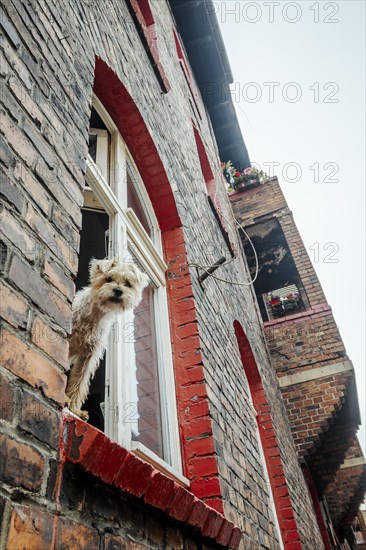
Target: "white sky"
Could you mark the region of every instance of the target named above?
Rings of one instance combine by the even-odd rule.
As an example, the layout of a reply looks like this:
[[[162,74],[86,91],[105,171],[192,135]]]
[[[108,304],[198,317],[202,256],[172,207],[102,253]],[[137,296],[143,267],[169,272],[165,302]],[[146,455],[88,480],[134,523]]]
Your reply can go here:
[[[348,0],[333,2],[284,2],[213,0],[235,81],[232,91],[239,121],[252,163],[258,163],[266,171],[265,163],[276,162],[281,163],[275,170],[298,227],[332,309],[348,353],[356,370],[359,402],[362,416],[362,427],[358,435],[365,454],[366,448],[365,348],[364,344],[365,324],[365,238],[364,215],[365,193],[364,189],[365,173],[364,157],[365,145],[365,2]],[[263,83],[279,83],[273,87],[274,96],[270,99],[270,86]],[[319,168],[319,181],[315,182],[317,165]],[[298,95],[299,101],[291,102]]]

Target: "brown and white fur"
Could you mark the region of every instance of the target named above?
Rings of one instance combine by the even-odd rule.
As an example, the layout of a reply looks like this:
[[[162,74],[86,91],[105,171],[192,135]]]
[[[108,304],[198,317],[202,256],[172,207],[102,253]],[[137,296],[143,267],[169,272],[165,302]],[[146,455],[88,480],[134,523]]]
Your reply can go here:
[[[70,410],[83,418],[88,419],[88,412],[80,410],[88,395],[90,382],[96,371],[106,348],[109,332],[118,312],[132,309],[138,305],[142,298],[142,292],[148,283],[148,278],[134,263],[120,263],[116,260],[101,260],[93,259],[90,263],[90,285],[77,292],[72,305],[73,315],[73,324],[72,333],[69,339],[70,348],[69,352],[70,372],[66,392]]]

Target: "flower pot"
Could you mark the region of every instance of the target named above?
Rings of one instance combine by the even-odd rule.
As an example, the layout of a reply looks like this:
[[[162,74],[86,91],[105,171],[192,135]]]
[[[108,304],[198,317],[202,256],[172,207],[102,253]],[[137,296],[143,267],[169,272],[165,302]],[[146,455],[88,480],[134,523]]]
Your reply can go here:
[[[245,189],[246,185],[246,183],[244,182],[240,182],[236,184],[236,190],[241,191]]]

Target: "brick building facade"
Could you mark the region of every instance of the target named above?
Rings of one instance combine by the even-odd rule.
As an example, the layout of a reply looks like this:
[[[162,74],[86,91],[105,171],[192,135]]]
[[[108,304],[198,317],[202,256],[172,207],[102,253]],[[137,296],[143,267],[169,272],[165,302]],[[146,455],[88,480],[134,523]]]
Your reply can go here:
[[[342,540],[350,526],[364,497],[366,484],[366,464],[356,436],[360,420],[353,366],[347,354],[332,313],[277,180],[273,178],[262,185],[247,190],[241,194],[235,192],[231,194],[233,210],[237,220],[245,229],[258,253],[259,265],[259,274],[254,286],[263,319],[264,329],[270,352],[272,365],[276,372],[298,456],[306,478],[322,511],[321,515],[328,526],[325,542],[327,548],[332,548],[335,540]],[[250,244],[246,236],[243,243],[253,274],[256,266]],[[298,300],[285,298],[289,293],[298,294]]]
[[[230,82],[231,73],[209,2],[194,2],[187,21],[187,2],[158,0],[107,0],[103,2],[48,2],[9,0],[1,4],[1,215],[1,293],[0,548],[15,549],[223,548],[320,549],[330,544],[327,529],[332,524],[341,538],[358,510],[364,474],[363,458],[355,439],[358,414],[353,372],[330,312],[306,254],[295,255],[302,245],[275,181],[229,198],[219,166],[220,158],[239,158],[244,168],[250,161],[230,101],[213,93],[206,83]],[[85,267],[92,256],[106,256],[135,256],[151,275],[150,288],[133,321],[135,336],[130,340],[131,321],[117,326],[88,402],[89,424],[73,416],[65,405],[72,300],[76,290],[85,283]],[[271,219],[266,192],[273,192],[284,233],[297,268],[304,302],[300,314],[261,323],[262,304],[250,283],[250,272],[239,242],[232,211],[249,232],[258,217]],[[217,272],[222,279],[243,283],[240,287],[211,278],[201,281],[200,275],[221,257],[234,259]],[[335,498],[347,478],[353,493],[339,502]],[[317,375],[327,398],[320,400],[311,387]],[[229,138],[220,131],[220,117],[226,118],[232,130]],[[332,519],[327,526],[322,514],[326,500]],[[134,369],[127,370],[125,358],[132,350]],[[168,326],[164,328],[164,307],[167,312]],[[313,335],[305,341],[302,331]],[[296,350],[286,343],[296,341]]]

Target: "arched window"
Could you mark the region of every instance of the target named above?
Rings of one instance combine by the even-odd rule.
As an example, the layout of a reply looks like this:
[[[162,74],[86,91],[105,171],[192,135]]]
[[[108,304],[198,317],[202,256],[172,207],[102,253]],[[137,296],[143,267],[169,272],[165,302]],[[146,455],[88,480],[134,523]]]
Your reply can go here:
[[[133,312],[125,312],[120,320],[115,324],[111,333],[105,357],[93,381],[86,406],[91,422],[120,444],[158,463],[165,469],[179,475],[182,471],[176,407],[165,280],[166,266],[163,259],[160,231],[152,204],[132,157],[113,121],[99,100],[94,95],[89,134],[89,152],[86,175],[87,185],[84,192],[83,223],[81,238],[78,276],[76,281],[77,289],[87,284],[89,258],[115,257],[125,261],[134,261],[150,277],[150,283],[144,291],[142,302]]]
[[[259,371],[251,347],[240,323],[235,320],[234,327],[243,366],[250,390],[250,395],[258,429],[257,433],[259,448],[262,458],[263,467],[269,490],[269,498],[273,512],[274,521],[277,528],[281,547],[290,550],[298,550],[302,547],[293,511],[279,449],[270,409]]]
[[[164,93],[166,93],[170,90],[170,86],[166,76],[161,62],[159,57],[158,42],[155,23],[149,0],[128,0],[128,4],[132,16],[135,22],[137,30],[138,30],[146,51],[151,60],[153,69],[159,81]]]
[[[234,251],[235,247],[231,242],[225,219],[224,219],[217,206],[218,202],[218,198],[217,193],[213,170],[215,167],[214,161],[209,160],[206,150],[199,132],[193,124],[193,130],[201,169],[205,185],[209,205],[215,217],[220,229],[222,235],[226,243],[232,257],[236,254]],[[222,173],[219,167],[219,163],[217,160],[216,168],[220,173],[220,177],[222,177]]]

